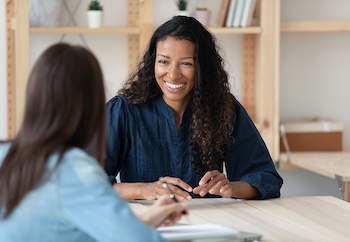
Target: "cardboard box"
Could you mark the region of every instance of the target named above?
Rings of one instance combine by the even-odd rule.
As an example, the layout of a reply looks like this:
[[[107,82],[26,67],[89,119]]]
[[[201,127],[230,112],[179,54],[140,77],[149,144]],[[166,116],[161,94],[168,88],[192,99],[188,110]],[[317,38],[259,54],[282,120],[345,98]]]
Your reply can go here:
[[[325,119],[318,119],[299,119],[281,120],[281,128],[280,151],[285,153],[286,149],[284,143],[287,142],[290,152],[297,151],[342,151],[343,147],[343,135],[344,123]],[[283,139],[283,135],[285,135],[285,139]]]

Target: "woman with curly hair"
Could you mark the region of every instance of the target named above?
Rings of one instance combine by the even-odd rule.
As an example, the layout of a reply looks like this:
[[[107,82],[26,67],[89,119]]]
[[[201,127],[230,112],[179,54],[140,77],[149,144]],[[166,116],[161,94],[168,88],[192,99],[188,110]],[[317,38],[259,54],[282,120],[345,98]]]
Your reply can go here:
[[[105,168],[115,189],[126,199],[156,199],[166,192],[158,180],[161,175],[169,183],[180,198],[189,199],[196,197],[217,196],[250,199],[262,199],[279,197],[283,181],[277,172],[264,142],[247,113],[230,92],[228,77],[214,37],[193,17],[175,16],[157,29],[151,38],[148,48],[138,66],[138,70],[125,82],[123,87],[116,96],[107,103],[107,119],[108,133]],[[120,172],[121,183],[117,183],[115,177]]]

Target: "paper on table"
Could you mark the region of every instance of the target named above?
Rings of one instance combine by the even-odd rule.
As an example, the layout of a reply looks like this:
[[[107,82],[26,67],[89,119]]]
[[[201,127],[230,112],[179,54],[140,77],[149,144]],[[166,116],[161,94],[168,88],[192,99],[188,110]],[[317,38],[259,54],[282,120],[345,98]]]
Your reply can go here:
[[[217,224],[195,224],[191,225],[180,225],[160,227],[157,229],[161,236],[170,241],[180,241],[216,238],[214,239],[225,238],[231,238],[233,239],[239,237],[240,233],[239,231]]]

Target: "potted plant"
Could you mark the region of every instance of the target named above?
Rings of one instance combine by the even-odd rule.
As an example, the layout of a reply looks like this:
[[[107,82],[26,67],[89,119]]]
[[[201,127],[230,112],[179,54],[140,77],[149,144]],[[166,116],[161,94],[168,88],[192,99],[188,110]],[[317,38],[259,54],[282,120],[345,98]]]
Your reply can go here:
[[[189,16],[189,13],[187,9],[188,1],[189,0],[175,0],[176,6],[177,4],[178,11],[177,15],[180,15]]]
[[[87,13],[88,17],[88,26],[91,28],[98,28],[102,26],[103,12],[103,7],[99,1],[97,0],[91,0],[88,5]]]

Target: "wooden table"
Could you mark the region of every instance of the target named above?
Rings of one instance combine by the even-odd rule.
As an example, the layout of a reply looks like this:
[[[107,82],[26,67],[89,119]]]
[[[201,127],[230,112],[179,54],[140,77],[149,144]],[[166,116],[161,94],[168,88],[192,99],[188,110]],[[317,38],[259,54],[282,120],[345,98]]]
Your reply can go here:
[[[346,241],[350,241],[350,203],[334,197],[326,196],[306,196],[304,197],[284,197],[275,199],[263,200],[241,200],[217,198],[213,199],[194,199],[189,202],[190,210],[190,216],[192,224],[209,223],[221,224],[242,231],[253,232],[263,234],[262,241]],[[146,209],[148,205],[142,203],[131,202],[130,205],[135,212],[138,213]],[[181,219],[180,223],[187,223],[185,219]]]
[[[342,151],[340,152],[299,152],[281,153],[280,161],[288,163],[298,167],[332,178],[334,178],[337,180],[339,189],[342,194],[344,200],[350,202],[350,151]]]

